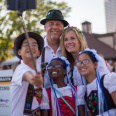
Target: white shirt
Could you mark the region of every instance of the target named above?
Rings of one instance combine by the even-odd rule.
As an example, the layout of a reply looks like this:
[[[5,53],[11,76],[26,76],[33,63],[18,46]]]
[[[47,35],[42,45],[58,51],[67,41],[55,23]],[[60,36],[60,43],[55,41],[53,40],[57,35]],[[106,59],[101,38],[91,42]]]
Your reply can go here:
[[[78,85],[76,94],[77,100],[76,98],[77,103],[77,107],[79,105],[84,105],[85,103],[84,97],[85,93],[85,88],[82,84],[81,86],[79,86]],[[56,84],[53,84],[54,88],[63,96],[68,96],[72,97],[72,94],[71,87],[68,85],[64,87],[58,88]],[[43,95],[42,93],[43,97],[42,100],[41,109],[49,109],[50,108],[49,103],[50,102],[49,99],[46,89],[43,89]],[[60,97],[57,93],[57,98],[61,98]]]
[[[115,91],[116,91],[116,73],[112,73],[114,72],[110,73],[109,73],[105,75],[103,82],[104,86],[108,91],[110,94]],[[91,83],[87,84],[87,97],[91,92],[93,90],[97,90],[96,81],[96,79],[94,79]],[[110,111],[109,109],[110,116],[116,116],[116,109],[111,109]],[[107,111],[103,113],[103,116],[109,116],[107,112]],[[100,115],[96,115],[98,116],[102,116],[101,113]]]
[[[45,57],[45,61],[43,62],[48,62],[52,59],[56,57],[61,57],[60,45],[58,48],[56,52],[56,54],[53,49],[48,45],[47,38],[45,38],[44,41],[45,54],[44,59]],[[47,75],[47,73],[45,73],[44,78],[44,87],[46,88],[50,87],[50,84],[49,79]],[[41,60],[42,56],[41,58],[42,54],[37,60],[37,64],[40,65],[41,65]]]
[[[22,81],[23,74],[28,71],[30,71],[34,73],[36,72],[23,62],[21,62],[21,64],[16,67],[18,68],[16,68],[12,78],[10,91],[11,99],[11,109],[10,116],[28,116],[23,114],[25,104],[26,94],[27,96],[27,91],[29,83],[25,81]],[[39,105],[35,97],[34,96],[32,104],[32,108],[33,110],[39,107]],[[37,69],[38,71],[40,70],[38,69]],[[35,85],[34,88],[36,88]]]

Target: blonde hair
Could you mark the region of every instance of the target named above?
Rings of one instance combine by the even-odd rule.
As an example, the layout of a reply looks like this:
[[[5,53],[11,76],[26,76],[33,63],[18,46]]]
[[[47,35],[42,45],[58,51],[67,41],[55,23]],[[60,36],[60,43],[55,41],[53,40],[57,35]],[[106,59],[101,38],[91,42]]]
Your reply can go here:
[[[80,47],[80,51],[82,51],[87,48],[88,48],[88,46],[85,38],[83,32],[82,34],[82,30],[81,32],[77,27],[69,27],[65,28],[61,36],[60,44],[61,50],[61,52],[62,56],[66,57],[70,63],[71,70],[75,64],[75,60],[72,55],[72,54],[67,51],[64,45],[64,41],[65,37],[66,34],[71,31],[75,32],[77,38],[80,42],[81,46]]]

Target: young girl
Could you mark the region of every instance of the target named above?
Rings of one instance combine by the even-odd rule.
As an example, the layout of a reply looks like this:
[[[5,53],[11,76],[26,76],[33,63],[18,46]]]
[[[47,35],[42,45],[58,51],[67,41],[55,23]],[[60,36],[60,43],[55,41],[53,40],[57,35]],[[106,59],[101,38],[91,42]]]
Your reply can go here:
[[[99,57],[96,51],[95,50],[91,50],[87,48],[83,51],[79,52],[77,65],[79,73],[84,76],[87,82],[86,88],[86,92],[85,97],[88,108],[90,111],[92,115],[96,115],[110,116],[116,116],[116,73],[109,73],[105,75],[101,76],[99,74],[97,69],[97,65],[99,61]]]
[[[41,108],[44,109],[50,109],[48,110],[43,110],[42,116],[48,116],[50,113],[50,116],[78,116],[78,107],[76,106],[79,106],[79,112],[80,116],[85,116],[84,111],[83,105],[85,104],[84,97],[84,87],[83,85],[78,87],[77,89],[77,86],[72,86],[72,85],[69,81],[69,83],[67,86],[64,82],[64,77],[66,76],[68,79],[68,73],[70,70],[70,66],[68,60],[64,57],[59,57],[51,60],[47,67],[48,74],[50,78],[51,88],[49,88],[45,90],[43,90],[43,99],[42,103],[44,102],[45,105],[41,105]]]

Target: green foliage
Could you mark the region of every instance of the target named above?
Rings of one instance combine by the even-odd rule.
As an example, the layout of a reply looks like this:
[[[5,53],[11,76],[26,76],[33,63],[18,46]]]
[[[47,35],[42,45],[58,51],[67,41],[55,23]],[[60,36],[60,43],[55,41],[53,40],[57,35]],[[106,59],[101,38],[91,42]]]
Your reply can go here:
[[[22,23],[21,17],[17,15],[18,13],[18,11],[8,11],[6,8],[6,0],[0,0],[0,58],[5,57],[3,58],[8,58],[12,55],[11,52],[9,52],[7,51],[12,49],[12,45],[14,41],[15,38],[20,34],[24,32],[23,28]],[[32,10],[30,10],[23,12],[23,18],[26,25],[27,31],[31,31],[36,32],[40,34],[42,34],[44,32],[43,27],[40,23],[40,20],[44,18],[45,18],[47,12],[51,9],[55,8],[61,10],[65,18],[66,17],[68,16],[67,13],[70,12],[71,8],[67,6],[67,3],[63,2],[54,2],[50,0],[37,0],[37,2],[36,9]]]

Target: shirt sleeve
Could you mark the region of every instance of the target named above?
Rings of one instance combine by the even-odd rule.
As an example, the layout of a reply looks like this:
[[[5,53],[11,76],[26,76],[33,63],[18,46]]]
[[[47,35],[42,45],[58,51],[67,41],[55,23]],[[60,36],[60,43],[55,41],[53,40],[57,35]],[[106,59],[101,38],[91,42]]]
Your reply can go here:
[[[112,72],[113,73],[110,73],[106,75],[105,74],[104,81],[104,86],[108,91],[110,94],[115,91],[116,91],[116,73]]]
[[[47,92],[45,88],[43,88],[42,93],[42,100],[40,106],[41,109],[50,109],[49,102],[49,100]]]
[[[34,73],[36,71],[33,70],[23,63],[19,65],[18,65],[15,71],[14,72],[11,83],[13,84],[11,85],[17,85],[22,86],[23,83],[22,78],[24,73],[28,71],[30,71]],[[25,83],[25,82],[24,81],[24,83]]]
[[[85,105],[85,99],[84,101],[85,91],[85,86],[81,85],[79,86],[77,86],[77,98],[76,103],[77,101],[77,106],[80,105]]]

